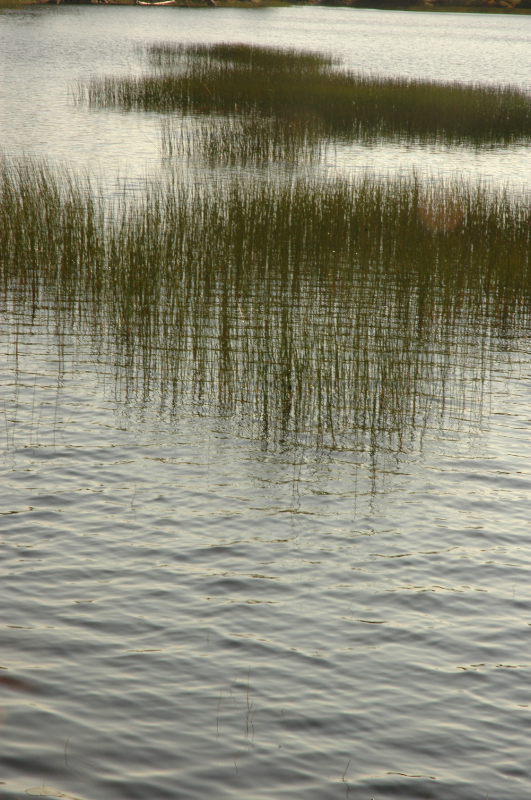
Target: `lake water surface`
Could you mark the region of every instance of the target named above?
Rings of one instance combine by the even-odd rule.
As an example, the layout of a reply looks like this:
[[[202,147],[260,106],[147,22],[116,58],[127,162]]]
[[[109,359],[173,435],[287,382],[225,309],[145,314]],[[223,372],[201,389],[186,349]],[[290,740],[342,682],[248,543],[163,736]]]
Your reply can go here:
[[[30,317],[4,296],[1,309],[2,429],[1,491],[0,796],[9,800],[29,794],[95,800],[240,798],[518,800],[531,796],[531,645],[531,512],[531,342],[525,331],[516,337],[501,331],[463,352],[450,349],[457,392],[396,440],[329,448],[269,442],[230,414],[208,413],[190,400],[169,410],[158,391],[133,391],[113,342],[74,327],[59,335],[43,307]],[[531,72],[531,18],[362,11],[320,8],[235,10],[39,7],[0,13],[0,133],[3,153],[46,156],[104,176],[125,175],[132,183],[161,169],[156,115],[89,110],[73,104],[69,91],[77,78],[139,70],[134,46],[151,41],[240,41],[331,50],[352,67],[385,74],[528,85]],[[528,146],[483,150],[374,144],[338,150],[327,166],[338,172],[367,169],[485,177],[493,183],[528,188],[530,157]]]

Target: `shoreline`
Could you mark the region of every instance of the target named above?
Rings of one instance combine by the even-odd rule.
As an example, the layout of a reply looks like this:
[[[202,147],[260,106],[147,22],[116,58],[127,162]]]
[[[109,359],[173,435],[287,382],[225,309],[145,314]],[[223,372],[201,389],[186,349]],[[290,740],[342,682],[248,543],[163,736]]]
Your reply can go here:
[[[354,0],[301,0],[294,2],[287,0],[167,0],[163,2],[150,2],[146,0],[26,0],[16,6],[35,5],[132,5],[184,8],[270,8],[304,6],[347,8],[355,10],[370,10],[419,12],[424,13],[453,13],[498,14],[518,16],[531,15],[531,8],[462,5],[464,6],[443,5],[373,2],[359,3]],[[15,6],[8,1],[5,5],[0,0],[0,8],[7,8]]]

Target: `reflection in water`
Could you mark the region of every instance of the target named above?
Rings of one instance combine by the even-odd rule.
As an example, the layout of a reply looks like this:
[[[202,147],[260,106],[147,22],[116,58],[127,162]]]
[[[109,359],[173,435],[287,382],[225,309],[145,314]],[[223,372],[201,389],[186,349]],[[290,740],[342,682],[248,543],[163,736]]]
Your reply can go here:
[[[32,692],[32,687],[29,683],[18,678],[13,677],[8,675],[0,675],[0,686],[10,689],[19,691]]]

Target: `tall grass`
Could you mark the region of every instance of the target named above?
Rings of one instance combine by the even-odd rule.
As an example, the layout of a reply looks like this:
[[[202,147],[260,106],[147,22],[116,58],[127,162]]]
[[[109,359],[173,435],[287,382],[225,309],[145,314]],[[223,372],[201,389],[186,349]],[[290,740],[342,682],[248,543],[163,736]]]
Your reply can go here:
[[[151,66],[162,68],[180,68],[199,62],[211,66],[221,63],[228,63],[245,67],[253,71],[278,72],[284,73],[294,71],[298,73],[306,71],[315,72],[340,64],[340,59],[330,53],[292,48],[255,45],[240,43],[221,43],[207,44],[203,43],[185,44],[170,42],[158,42],[139,47],[139,54],[144,57]]]
[[[3,163],[0,180],[0,271],[4,300],[29,314],[45,305],[56,330],[79,329],[108,341],[129,395],[158,393],[163,402],[177,408],[183,401],[231,415],[268,441],[312,441],[333,446],[346,438],[350,443],[398,446],[452,403],[459,405],[470,386],[482,386],[491,339],[528,330],[531,291],[531,209],[515,200],[463,184],[423,186],[416,178],[384,181],[369,177],[353,181],[300,179],[289,182],[264,182],[242,177],[238,183],[209,186],[175,181],[147,183],[141,196],[103,200],[86,179],[27,160]],[[481,379],[470,384],[465,375]]]
[[[529,141],[531,134],[531,95],[517,87],[480,85],[366,75],[338,68],[330,56],[271,48],[229,44],[181,46],[166,43],[149,47],[146,54],[152,69],[141,76],[97,77],[78,84],[75,93],[77,100],[90,106],[133,110],[231,115],[249,114],[294,121],[307,130],[315,127],[331,138],[386,138],[475,144],[507,144],[517,141]]]
[[[227,166],[261,166],[271,163],[316,163],[322,160],[327,146],[321,133],[315,126],[310,128],[288,119],[282,120],[252,115],[221,117],[194,117],[184,120],[172,115],[161,122],[160,150],[164,158],[184,158],[188,160],[205,162],[214,169]]]

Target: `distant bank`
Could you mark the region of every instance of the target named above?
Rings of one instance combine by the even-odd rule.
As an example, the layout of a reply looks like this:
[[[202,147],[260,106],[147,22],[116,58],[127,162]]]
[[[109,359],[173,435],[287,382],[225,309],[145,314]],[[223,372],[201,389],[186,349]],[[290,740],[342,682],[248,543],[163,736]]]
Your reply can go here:
[[[127,5],[191,7],[225,7],[236,8],[281,7],[301,5],[347,7],[364,9],[395,10],[418,12],[483,13],[498,14],[531,15],[531,0],[424,0],[416,3],[400,2],[393,0],[198,0],[157,0],[153,2],[147,0],[0,0],[0,8],[21,6],[25,4],[114,4]]]

